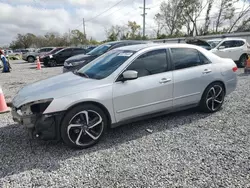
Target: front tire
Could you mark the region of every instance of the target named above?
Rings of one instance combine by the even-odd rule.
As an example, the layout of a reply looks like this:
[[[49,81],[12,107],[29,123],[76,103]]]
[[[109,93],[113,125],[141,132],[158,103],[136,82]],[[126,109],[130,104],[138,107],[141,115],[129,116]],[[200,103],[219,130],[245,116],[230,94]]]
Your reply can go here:
[[[49,60],[48,64],[50,68],[51,67],[56,67],[57,65],[57,63],[55,59],[51,59],[53,60]]]
[[[30,55],[27,59],[28,62],[31,63],[35,62],[35,58],[31,56]]]
[[[200,103],[200,108],[203,112],[212,113],[219,111],[222,106],[224,102],[225,94],[225,89],[222,83],[216,82],[211,84],[206,88],[206,89],[203,94]]]
[[[61,129],[61,136],[63,140],[66,145],[72,148],[80,149],[84,149],[90,147],[94,145],[99,141],[106,129],[108,121],[106,116],[104,112],[98,107],[94,105],[90,104],[83,104],[83,105],[75,107],[68,112],[62,122]]]

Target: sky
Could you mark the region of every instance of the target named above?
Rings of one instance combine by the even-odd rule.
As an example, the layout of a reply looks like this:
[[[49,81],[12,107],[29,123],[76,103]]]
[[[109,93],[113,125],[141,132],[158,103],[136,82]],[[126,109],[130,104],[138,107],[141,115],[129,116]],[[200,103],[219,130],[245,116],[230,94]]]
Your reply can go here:
[[[92,37],[98,41],[103,40],[106,38],[105,30],[116,24],[120,25],[124,25],[129,21],[135,21],[142,26],[143,19],[141,15],[143,10],[139,8],[143,6],[143,0],[64,0],[0,0],[0,20],[1,24],[0,31],[0,45],[7,45],[15,38],[18,33],[24,34],[28,32],[40,35],[44,34],[47,32],[57,32],[62,33],[69,32],[69,30],[78,29],[83,31],[83,17],[86,22],[86,33],[88,38]],[[147,33],[151,33],[155,26],[153,17],[158,12],[161,0],[146,0],[147,7],[152,9],[148,10],[147,11],[146,21],[148,26]],[[113,6],[115,6],[103,14],[101,13]]]
[[[0,21],[1,25],[0,30],[0,45],[8,45],[16,37],[18,33],[24,34],[28,32],[38,35],[42,35],[48,32],[55,32],[62,33],[69,32],[69,30],[78,29],[83,31],[83,17],[86,22],[86,30],[87,38],[93,37],[95,39],[99,41],[106,39],[105,29],[109,28],[113,25],[124,25],[129,21],[135,21],[142,26],[143,20],[141,15],[143,10],[139,7],[143,7],[143,0],[0,0]],[[160,3],[164,0],[146,0],[146,7],[151,9],[147,9],[146,22],[146,34],[150,36],[157,28],[153,18],[154,18],[155,14],[159,12]],[[214,8],[212,12],[217,12]],[[203,17],[205,16],[205,11]]]

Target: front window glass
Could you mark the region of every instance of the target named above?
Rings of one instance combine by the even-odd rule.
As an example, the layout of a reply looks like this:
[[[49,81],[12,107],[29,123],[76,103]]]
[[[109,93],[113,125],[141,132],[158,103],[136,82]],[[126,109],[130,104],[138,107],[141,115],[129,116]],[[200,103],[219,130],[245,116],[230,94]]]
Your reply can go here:
[[[135,53],[134,51],[126,50],[114,50],[116,51],[111,51],[107,53],[94,60],[76,72],[76,74],[84,76],[88,78],[95,79],[101,79],[105,78],[110,75],[128,59]]]
[[[157,74],[167,71],[168,68],[167,59],[166,49],[160,49],[158,50],[154,50],[146,53],[142,55],[133,62],[127,69],[128,70],[134,70],[138,72],[138,77],[141,77],[150,75]]]

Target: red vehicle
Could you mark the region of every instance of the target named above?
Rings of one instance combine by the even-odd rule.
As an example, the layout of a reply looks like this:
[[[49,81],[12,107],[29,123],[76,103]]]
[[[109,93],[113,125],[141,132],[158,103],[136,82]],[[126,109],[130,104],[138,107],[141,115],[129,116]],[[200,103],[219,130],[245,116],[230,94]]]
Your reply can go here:
[[[55,53],[60,50],[64,49],[64,47],[57,47],[48,52],[39,56],[39,61],[42,62],[43,62],[44,57],[48,56]]]

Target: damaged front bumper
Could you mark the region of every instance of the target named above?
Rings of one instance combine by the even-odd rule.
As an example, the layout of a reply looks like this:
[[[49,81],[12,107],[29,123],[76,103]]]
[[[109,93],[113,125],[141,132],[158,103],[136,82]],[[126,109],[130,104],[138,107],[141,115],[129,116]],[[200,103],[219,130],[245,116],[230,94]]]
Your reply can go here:
[[[64,114],[64,112],[59,112],[51,114],[42,114],[22,115],[16,108],[12,108],[12,112],[13,120],[19,124],[23,125],[25,127],[30,131],[31,135],[34,139],[34,137],[44,140],[60,140],[61,136],[60,135],[60,126],[62,118]]]

